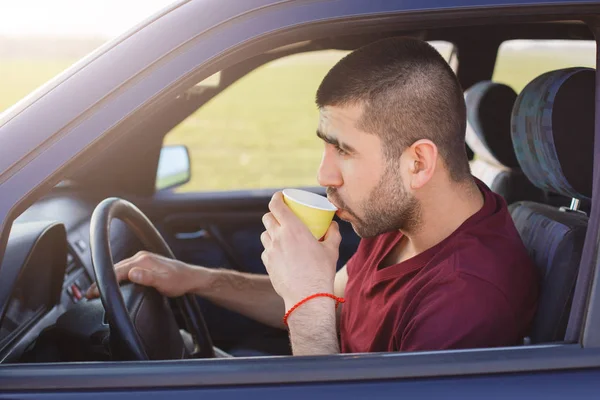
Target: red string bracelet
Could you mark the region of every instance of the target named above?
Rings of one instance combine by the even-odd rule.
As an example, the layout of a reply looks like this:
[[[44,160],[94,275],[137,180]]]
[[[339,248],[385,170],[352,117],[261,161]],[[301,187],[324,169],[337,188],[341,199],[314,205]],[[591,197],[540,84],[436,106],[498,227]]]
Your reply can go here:
[[[298,308],[298,307],[312,299],[319,297],[328,297],[334,299],[336,302],[335,307],[336,311],[340,303],[344,303],[345,299],[341,297],[338,297],[332,294],[328,293],[317,293],[307,297],[303,299],[297,303],[286,312],[283,318],[283,322],[287,327],[287,321],[291,313]]]

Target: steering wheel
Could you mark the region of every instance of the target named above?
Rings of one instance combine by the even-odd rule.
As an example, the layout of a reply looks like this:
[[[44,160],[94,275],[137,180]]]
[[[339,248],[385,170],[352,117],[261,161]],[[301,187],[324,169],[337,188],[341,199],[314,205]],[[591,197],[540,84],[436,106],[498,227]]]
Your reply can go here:
[[[92,214],[90,229],[90,244],[93,267],[101,299],[110,329],[110,347],[114,357],[128,360],[179,359],[191,357],[211,358],[215,356],[212,342],[201,311],[193,295],[187,294],[174,299],[183,317],[187,329],[194,339],[196,350],[190,355],[179,331],[178,325],[168,299],[153,288],[130,283],[119,287],[112,259],[110,239],[110,229],[111,221],[116,218],[127,224],[148,251],[173,259],[175,258],[170,248],[148,218],[134,204],[119,198],[108,198],[99,203]],[[126,294],[125,300],[122,291]]]

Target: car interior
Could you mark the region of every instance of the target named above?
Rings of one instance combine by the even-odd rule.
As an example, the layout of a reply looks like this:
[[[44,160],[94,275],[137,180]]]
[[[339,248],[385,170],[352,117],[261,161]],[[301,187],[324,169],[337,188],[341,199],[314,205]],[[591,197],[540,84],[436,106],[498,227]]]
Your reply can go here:
[[[33,204],[14,221],[1,266],[4,279],[0,281],[0,363],[23,363],[210,358],[291,355],[287,332],[272,328],[190,295],[166,302],[156,291],[126,283],[120,287],[111,275],[112,264],[147,249],[197,265],[266,274],[261,258],[261,218],[275,189],[177,193],[175,186],[155,190],[164,137],[177,125],[247,74],[268,63],[290,55],[323,50],[351,50],[387,36],[408,36],[452,43],[457,63],[455,70],[466,96],[468,124],[466,136],[473,174],[505,198],[522,239],[539,270],[541,289],[538,310],[529,336],[523,339],[522,345],[578,343],[589,287],[590,271],[579,269],[592,202],[595,70],[578,65],[542,73],[518,93],[510,87],[492,80],[500,46],[511,39],[593,41],[593,34],[583,21],[541,20],[535,21],[378,32],[308,40],[280,47],[246,59],[221,71],[219,83],[209,88],[188,87],[155,112],[127,127],[124,133]],[[360,241],[349,224],[339,221],[342,237],[338,267],[345,265]],[[107,299],[87,300],[83,294],[95,280],[105,288]],[[92,248],[98,249],[92,263]],[[310,189],[323,194],[324,188]]]

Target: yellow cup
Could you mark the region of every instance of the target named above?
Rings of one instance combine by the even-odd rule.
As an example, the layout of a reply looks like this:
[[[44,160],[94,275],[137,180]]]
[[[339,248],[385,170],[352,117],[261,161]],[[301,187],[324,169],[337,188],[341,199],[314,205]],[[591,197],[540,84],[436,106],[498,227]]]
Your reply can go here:
[[[337,209],[337,208],[324,197],[314,193],[297,189],[284,189],[283,194],[284,202],[292,211],[309,229],[315,238],[319,239],[323,237],[329,227]]]

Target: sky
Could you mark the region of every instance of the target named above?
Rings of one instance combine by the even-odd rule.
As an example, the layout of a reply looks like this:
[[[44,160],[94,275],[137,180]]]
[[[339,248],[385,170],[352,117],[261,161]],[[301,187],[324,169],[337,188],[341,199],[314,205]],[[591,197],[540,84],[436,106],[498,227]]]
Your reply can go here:
[[[146,18],[174,2],[176,0],[0,0],[0,35],[13,36],[35,36],[39,35],[56,36],[86,36],[111,38],[117,36]]]

